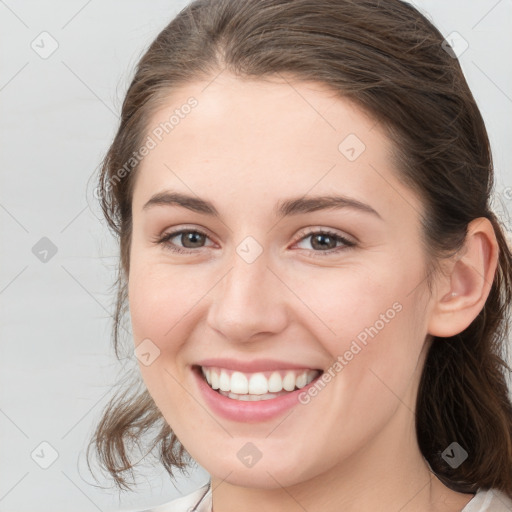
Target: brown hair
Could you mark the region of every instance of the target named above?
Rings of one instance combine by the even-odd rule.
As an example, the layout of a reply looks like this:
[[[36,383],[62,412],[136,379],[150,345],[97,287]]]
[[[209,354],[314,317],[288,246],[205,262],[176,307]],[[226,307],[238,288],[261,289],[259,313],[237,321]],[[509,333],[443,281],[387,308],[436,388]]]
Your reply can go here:
[[[102,165],[99,186],[101,205],[106,219],[120,242],[120,266],[116,283],[118,291],[113,332],[115,351],[119,357],[120,326],[126,310],[132,218],[131,199],[138,164],[130,157],[143,143],[151,116],[174,89],[198,79],[211,80],[224,69],[241,77],[263,78],[285,73],[297,80],[311,80],[328,85],[341,96],[351,100],[381,123],[394,144],[397,172],[402,180],[422,196],[427,214],[423,219],[423,243],[432,265],[463,247],[469,221],[483,216],[492,222],[499,245],[499,263],[486,304],[468,328],[456,336],[441,339],[429,337],[431,344],[421,378],[416,407],[416,429],[420,450],[435,474],[447,486],[459,492],[474,493],[480,488],[498,488],[512,497],[512,408],[506,381],[509,320],[509,306],[512,296],[512,257],[500,222],[489,207],[494,181],[489,141],[484,123],[455,55],[444,48],[442,34],[412,6],[399,0],[197,0],[185,8],[164,28],[140,60],[123,104],[119,129]],[[87,451],[94,446],[96,455],[120,488],[127,487],[126,472],[134,473],[128,443],[139,440],[155,427],[148,452],[159,448],[158,457],[168,472],[187,466],[187,454],[161,415],[146,389],[131,387],[114,396],[106,408]],[[441,454],[455,440],[468,452],[468,458],[454,469],[444,461]],[[128,170],[119,180],[119,171],[129,162]]]

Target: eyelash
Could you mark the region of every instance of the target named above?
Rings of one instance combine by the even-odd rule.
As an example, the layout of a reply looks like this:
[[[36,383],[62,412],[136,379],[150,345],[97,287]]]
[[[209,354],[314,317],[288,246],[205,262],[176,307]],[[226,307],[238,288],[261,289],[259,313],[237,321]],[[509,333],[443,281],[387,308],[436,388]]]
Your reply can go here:
[[[308,250],[312,255],[321,257],[331,255],[334,253],[338,253],[341,251],[348,250],[356,246],[356,243],[334,232],[327,229],[322,230],[310,230],[299,239],[296,243],[314,235],[326,235],[333,238],[338,242],[342,242],[345,246],[323,251]],[[195,249],[185,249],[171,243],[170,240],[176,236],[185,233],[196,233],[208,238],[207,234],[200,230],[194,229],[181,229],[166,234],[160,238],[157,237],[154,243],[163,245],[167,249],[173,252],[183,254],[190,254],[204,248],[202,247]]]

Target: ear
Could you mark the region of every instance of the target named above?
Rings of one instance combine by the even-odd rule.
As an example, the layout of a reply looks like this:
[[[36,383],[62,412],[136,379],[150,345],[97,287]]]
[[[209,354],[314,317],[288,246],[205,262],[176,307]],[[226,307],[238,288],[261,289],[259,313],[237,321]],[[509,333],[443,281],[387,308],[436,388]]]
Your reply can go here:
[[[441,275],[438,285],[434,304],[428,326],[428,333],[434,336],[443,337],[449,337],[458,334],[468,327],[484,307],[492,285],[498,261],[499,248],[492,224],[487,218],[480,217],[472,221],[468,226],[467,234],[464,246],[447,265],[448,271]]]

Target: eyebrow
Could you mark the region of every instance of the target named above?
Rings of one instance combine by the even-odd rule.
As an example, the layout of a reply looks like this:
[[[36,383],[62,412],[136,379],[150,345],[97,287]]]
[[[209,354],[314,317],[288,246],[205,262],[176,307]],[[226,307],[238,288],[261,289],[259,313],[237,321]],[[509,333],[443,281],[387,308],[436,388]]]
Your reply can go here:
[[[344,196],[336,195],[323,195],[325,196],[301,197],[293,198],[281,201],[277,204],[274,210],[277,217],[282,217],[308,213],[321,210],[348,208],[371,214],[382,220],[381,215],[373,208],[369,205],[358,200]],[[195,212],[204,214],[216,217],[220,217],[219,212],[211,202],[200,198],[180,193],[168,191],[163,191],[152,196],[143,206],[144,211],[156,206],[179,206]]]

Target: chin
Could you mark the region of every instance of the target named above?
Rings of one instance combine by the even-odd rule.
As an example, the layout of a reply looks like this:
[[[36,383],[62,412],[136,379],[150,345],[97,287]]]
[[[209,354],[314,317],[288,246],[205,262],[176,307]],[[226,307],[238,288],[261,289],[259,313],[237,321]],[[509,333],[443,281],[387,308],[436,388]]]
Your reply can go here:
[[[233,485],[250,488],[265,489],[276,489],[284,487],[290,487],[314,477],[315,476],[313,468],[306,468],[303,463],[298,463],[285,456],[274,452],[272,457],[264,460],[264,456],[251,467],[245,467],[238,459],[228,458],[222,461],[217,456],[215,459],[207,460],[203,458],[197,462],[212,476]]]
[[[296,477],[289,468],[285,470],[277,469],[271,465],[269,468],[263,466],[244,469],[230,467],[220,468],[215,468],[215,473],[211,472],[210,474],[215,476],[230,484],[247,488],[264,489],[268,490],[291,486],[300,483],[301,479]]]

